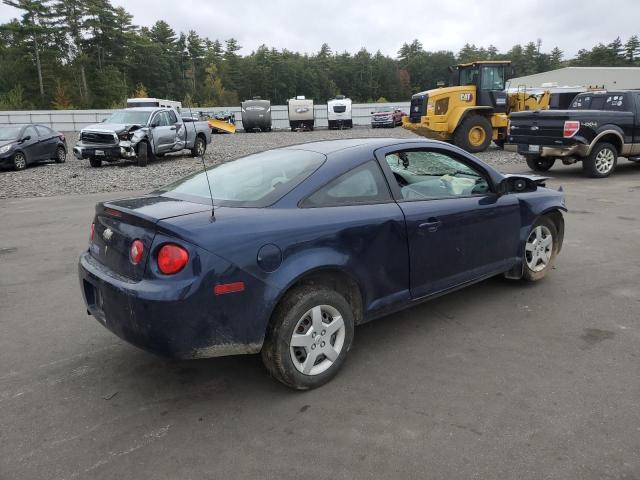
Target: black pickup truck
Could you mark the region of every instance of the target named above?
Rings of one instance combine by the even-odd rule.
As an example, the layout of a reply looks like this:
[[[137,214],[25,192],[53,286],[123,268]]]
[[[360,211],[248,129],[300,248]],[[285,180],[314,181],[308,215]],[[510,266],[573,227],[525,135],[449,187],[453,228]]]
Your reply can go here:
[[[511,114],[506,141],[519,153],[525,157],[528,165],[533,171],[548,171],[558,158],[565,164],[571,164],[582,160],[584,173],[589,176],[598,178],[607,177],[615,170],[618,156],[626,157],[630,160],[640,161],[640,91],[600,91],[581,93],[574,98],[568,110],[549,110],[518,112]]]

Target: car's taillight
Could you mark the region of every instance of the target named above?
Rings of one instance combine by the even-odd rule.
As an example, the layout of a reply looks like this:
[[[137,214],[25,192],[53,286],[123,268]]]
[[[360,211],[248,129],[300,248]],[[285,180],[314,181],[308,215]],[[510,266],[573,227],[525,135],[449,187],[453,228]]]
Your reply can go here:
[[[564,124],[563,137],[566,138],[570,138],[574,136],[579,130],[580,128],[580,122],[578,121],[565,121]]]
[[[189,258],[188,252],[183,248],[174,244],[165,244],[158,250],[157,259],[159,270],[164,274],[168,275],[177,273],[185,267]]]
[[[95,225],[96,224],[92,223],[90,229],[90,241],[93,241],[95,232]]]
[[[133,264],[139,264],[142,258],[144,251],[144,244],[139,240],[137,239],[132,242],[130,249],[130,258]]]

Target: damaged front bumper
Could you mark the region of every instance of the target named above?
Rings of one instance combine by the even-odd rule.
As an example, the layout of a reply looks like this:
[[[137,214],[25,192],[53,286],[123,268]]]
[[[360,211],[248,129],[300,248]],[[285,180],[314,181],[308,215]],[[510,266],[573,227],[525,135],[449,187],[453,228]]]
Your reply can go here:
[[[118,144],[110,145],[102,145],[78,143],[73,149],[74,154],[77,159],[99,158],[103,158],[107,160],[112,159],[130,159],[136,157],[136,149],[134,144],[128,140],[121,140]]]

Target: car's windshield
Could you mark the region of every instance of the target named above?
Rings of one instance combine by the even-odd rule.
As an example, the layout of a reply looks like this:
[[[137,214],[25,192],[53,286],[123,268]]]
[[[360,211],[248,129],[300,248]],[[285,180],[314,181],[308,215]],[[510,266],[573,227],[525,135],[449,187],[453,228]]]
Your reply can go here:
[[[324,161],[326,157],[320,153],[301,150],[273,150],[252,155],[212,167],[207,170],[209,182],[215,205],[245,207],[265,207],[276,202],[316,170]],[[157,192],[168,196],[205,204],[212,202],[205,172],[198,172],[162,188]]]
[[[21,127],[4,127],[0,128],[0,141],[13,140],[17,139],[19,133],[21,129]]]
[[[146,125],[150,116],[151,112],[147,111],[123,110],[114,113],[107,119],[107,123],[122,124],[131,124]]]

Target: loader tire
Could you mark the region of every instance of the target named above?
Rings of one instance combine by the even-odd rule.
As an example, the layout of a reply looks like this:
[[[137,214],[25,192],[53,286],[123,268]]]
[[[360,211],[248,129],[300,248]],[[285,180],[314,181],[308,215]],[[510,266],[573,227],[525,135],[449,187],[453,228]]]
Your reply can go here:
[[[470,115],[456,129],[453,136],[453,143],[458,146],[471,153],[475,153],[483,151],[487,149],[492,140],[492,128],[491,124],[487,118],[480,115]]]

